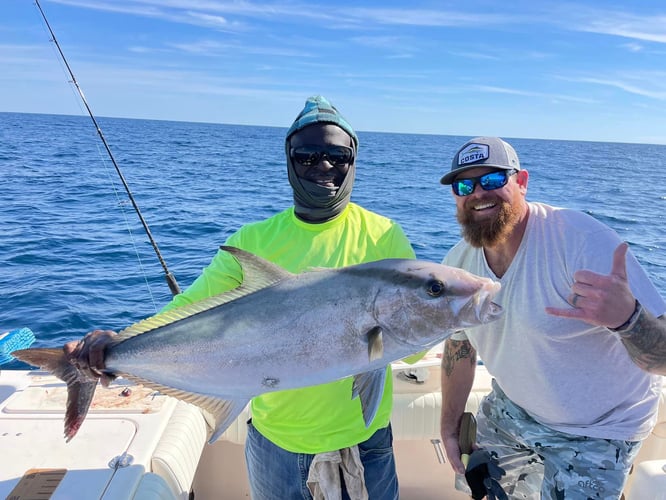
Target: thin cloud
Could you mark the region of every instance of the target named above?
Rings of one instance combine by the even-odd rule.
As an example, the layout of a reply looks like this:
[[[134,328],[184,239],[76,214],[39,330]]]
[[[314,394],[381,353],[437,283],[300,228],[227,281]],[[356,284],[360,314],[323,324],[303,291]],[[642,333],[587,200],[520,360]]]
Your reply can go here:
[[[552,18],[561,20],[560,27],[573,31],[587,32],[621,37],[636,40],[660,43],[666,43],[666,15],[662,13],[645,13],[639,14],[618,10],[598,9],[576,4],[560,4],[558,10],[552,12]]]
[[[200,22],[201,24],[219,28],[229,28],[231,24],[224,16],[215,15],[207,14],[193,11],[189,11],[185,13],[191,18]]]
[[[58,36],[62,30],[65,51],[87,92],[96,97],[96,103],[110,101],[107,109],[130,117],[155,113],[164,118],[191,120],[219,118],[212,110],[229,108],[229,100],[238,109],[219,117],[236,123],[238,119],[280,122],[271,108],[257,116],[245,115],[240,104],[255,95],[270,101],[270,93],[294,106],[302,105],[302,95],[320,92],[342,102],[393,104],[413,111],[413,115],[379,117],[373,113],[366,118],[368,127],[442,130],[443,123],[417,111],[425,102],[456,117],[482,110],[508,130],[517,119],[539,113],[539,108],[557,102],[548,121],[534,120],[528,131],[547,136],[572,134],[594,139],[625,139],[665,128],[663,113],[646,113],[638,107],[664,107],[666,74],[654,71],[666,54],[666,5],[623,2],[621,7],[598,0],[575,2],[521,2],[492,6],[484,0],[442,5],[431,0],[419,0],[403,5],[396,3],[308,0],[43,0],[47,14],[60,12],[54,27]],[[7,91],[0,107],[16,109],[17,95],[29,104],[32,95],[50,95],[53,85],[44,84],[58,58],[39,64],[49,53],[47,44],[39,51],[11,47],[44,39],[39,19],[32,23],[21,13],[32,6],[2,9],[0,59],[6,71],[1,77]],[[609,112],[619,120],[603,129],[578,130],[570,125]],[[26,92],[16,76],[28,73],[32,88]],[[38,109],[47,111],[58,103],[40,99]],[[632,117],[625,113],[628,105],[638,113]],[[223,99],[216,96],[239,95],[239,99]],[[515,126],[524,128],[524,118]],[[564,129],[555,133],[555,123]]]
[[[98,11],[142,17],[226,31],[242,31],[248,29],[243,23],[236,21],[230,21],[214,12],[209,13],[193,9],[194,5],[189,2],[114,2],[81,0],[51,0],[52,3],[58,3],[64,5]],[[169,9],[171,3],[176,4]]]
[[[404,45],[404,40],[396,36],[358,36],[350,38],[350,40],[361,45],[377,48],[388,49],[393,49],[397,46]]]
[[[240,54],[246,54],[300,58],[314,58],[314,54],[301,50],[274,46],[270,47],[266,46],[253,46],[236,43],[223,43],[213,40],[203,40],[195,42],[181,43],[170,42],[165,45],[184,53],[201,55],[210,57],[214,57],[225,54],[233,54],[237,56]]]
[[[623,37],[638,40],[666,43],[666,15],[637,15],[619,11],[598,10],[571,4],[560,4],[554,9],[541,8],[537,5],[530,5],[531,13],[526,9],[520,14],[513,13],[509,14],[486,12],[479,9],[468,11],[463,9],[453,10],[410,8],[379,8],[336,6],[321,3],[320,8],[313,8],[313,3],[268,3],[183,0],[72,0],[51,0],[50,3],[95,10],[146,17],[216,29],[229,30],[249,29],[246,23],[237,19],[229,20],[229,15],[251,19],[272,19],[286,25],[296,23],[305,18],[323,23],[330,29],[371,29],[376,26],[387,25],[466,28],[513,26],[528,23],[534,25],[557,25],[563,30],[589,32]]]
[[[501,60],[501,56],[494,55],[487,52],[474,52],[466,51],[462,52],[450,51],[448,53],[454,56],[469,59],[492,60],[498,61]]]
[[[63,5],[67,6],[114,13],[135,15],[137,16],[163,18],[163,14],[161,9],[157,9],[150,6],[146,6],[133,4],[131,5],[121,2],[114,2],[79,0],[51,0],[50,3]]]
[[[640,44],[636,43],[625,43],[627,44],[622,44],[621,46],[631,52],[635,53],[640,52],[644,50],[644,46]]]
[[[558,100],[591,104],[599,102],[593,99],[585,98],[574,96],[558,94],[552,94],[519,89],[513,89],[509,88],[485,85],[474,85],[473,88],[480,91],[484,92],[523,96],[545,98],[551,100]]]
[[[601,19],[594,19],[589,21],[589,24],[581,28],[585,31],[602,34],[618,36],[626,38],[659,43],[666,43],[666,16],[638,16],[621,13],[616,13]]]
[[[411,42],[402,37],[389,35],[385,36],[356,36],[349,38],[349,41],[359,46],[386,51],[386,58],[393,59],[402,59],[413,58],[415,54],[420,51],[417,47],[413,46]]]
[[[386,9],[352,8],[344,10],[349,15],[360,19],[371,20],[380,24],[399,25],[422,26],[457,27],[473,26],[476,28],[482,26],[506,24],[513,24],[519,21],[516,16],[475,12],[471,13],[460,11],[454,11],[418,9]]]
[[[102,0],[52,0],[52,2],[75,7],[150,17],[191,24],[197,24],[227,28],[234,26],[225,16],[217,20],[218,15],[227,16],[231,15],[261,19],[276,19],[285,24],[296,22],[300,19],[319,20],[326,23],[328,28],[349,29],[362,28],[367,30],[371,24],[443,27],[490,26],[495,25],[516,24],[527,20],[521,16],[489,13],[480,11],[468,12],[460,10],[424,9],[398,9],[355,7],[321,4],[320,8],[313,8],[313,3],[268,3],[168,0],[144,0],[111,2]]]
[[[105,11],[167,19],[176,22],[190,23],[193,18],[190,13],[197,12],[199,17],[203,20],[208,16],[218,16],[233,15],[242,17],[264,19],[278,18],[283,22],[288,23],[290,18],[299,19],[303,18],[329,20],[327,21],[344,20],[344,16],[340,16],[336,9],[313,9],[311,4],[278,4],[239,2],[199,1],[181,0],[131,0],[114,2],[101,0],[51,0],[51,2],[69,6],[95,10]]]
[[[662,101],[666,101],[666,90],[658,89],[657,90],[649,89],[621,80],[615,80],[592,77],[586,77],[577,79],[578,82],[590,83],[619,89],[629,93]],[[663,82],[666,75],[661,75],[659,82]]]

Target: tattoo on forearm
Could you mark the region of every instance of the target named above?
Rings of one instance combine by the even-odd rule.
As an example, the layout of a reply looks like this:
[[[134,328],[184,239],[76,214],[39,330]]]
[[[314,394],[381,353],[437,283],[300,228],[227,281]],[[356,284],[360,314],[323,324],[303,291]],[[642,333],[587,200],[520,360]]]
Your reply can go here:
[[[445,344],[444,352],[443,353],[442,366],[447,376],[450,376],[453,371],[455,363],[464,359],[469,359],[472,366],[476,363],[476,352],[468,340],[459,341],[448,339]]]
[[[664,335],[664,329],[666,322],[666,317],[655,318],[644,310],[643,310],[634,326],[630,331],[620,335],[623,343],[633,361],[643,369],[652,373],[666,374],[666,335]]]

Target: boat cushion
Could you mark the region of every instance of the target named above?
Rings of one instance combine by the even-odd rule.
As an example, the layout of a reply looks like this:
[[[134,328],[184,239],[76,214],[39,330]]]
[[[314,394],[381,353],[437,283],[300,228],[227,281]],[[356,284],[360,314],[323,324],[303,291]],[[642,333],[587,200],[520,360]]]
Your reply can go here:
[[[192,483],[203,448],[207,441],[207,426],[201,411],[192,405],[179,401],[157,445],[152,457],[151,464],[152,471],[163,478],[173,493],[175,498],[188,499]]]
[[[174,494],[162,476],[150,472],[143,475],[139,484],[132,498],[135,500],[174,500],[178,498]]]

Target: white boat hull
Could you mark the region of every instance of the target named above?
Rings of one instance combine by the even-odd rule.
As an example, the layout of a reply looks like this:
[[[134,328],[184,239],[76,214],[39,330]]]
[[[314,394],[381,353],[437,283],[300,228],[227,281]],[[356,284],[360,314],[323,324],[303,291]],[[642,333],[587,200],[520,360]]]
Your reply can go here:
[[[125,384],[119,380],[104,392],[99,389],[89,415],[75,438],[69,444],[63,439],[64,383],[43,372],[2,370],[0,376],[0,498],[38,488],[50,490],[52,499],[103,498],[107,500],[144,499],[187,499],[193,489],[196,500],[250,498],[243,451],[248,413],[247,409],[214,445],[206,445],[206,425],[198,409],[164,396],[154,395],[144,387],[130,386],[132,395],[119,396]],[[435,447],[431,441],[439,438],[439,415],[441,407],[439,361],[434,350],[414,367],[397,362],[394,366],[394,410],[392,420],[395,452],[402,500],[463,499],[468,497],[453,488],[454,475],[449,465],[439,462]],[[625,490],[626,500],[666,499],[666,386],[663,391],[658,423],[641,450]],[[473,390],[468,401],[467,411],[475,412],[481,399],[490,389],[490,378],[483,366],[479,366]],[[426,380],[416,384],[415,378]]]

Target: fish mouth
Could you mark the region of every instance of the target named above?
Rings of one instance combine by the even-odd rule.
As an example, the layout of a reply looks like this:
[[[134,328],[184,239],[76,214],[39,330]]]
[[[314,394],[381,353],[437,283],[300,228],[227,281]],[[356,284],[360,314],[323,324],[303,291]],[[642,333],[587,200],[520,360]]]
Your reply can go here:
[[[488,279],[462,308],[460,316],[465,319],[466,326],[474,326],[491,322],[500,318],[504,311],[503,307],[495,302],[493,300],[501,288],[501,284]]]

